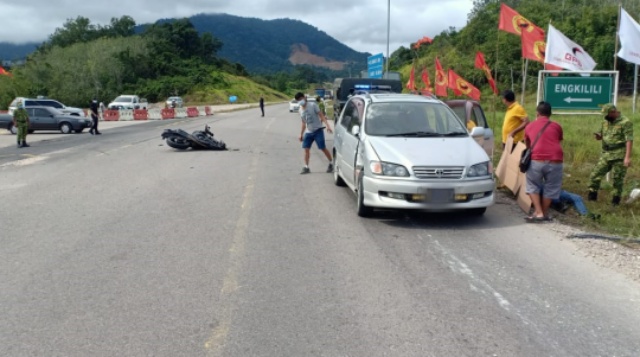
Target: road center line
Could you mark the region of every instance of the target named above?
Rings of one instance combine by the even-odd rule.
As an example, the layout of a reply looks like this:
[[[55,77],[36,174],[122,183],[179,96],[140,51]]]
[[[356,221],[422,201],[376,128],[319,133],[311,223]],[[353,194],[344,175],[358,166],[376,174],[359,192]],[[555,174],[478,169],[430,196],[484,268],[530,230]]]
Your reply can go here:
[[[242,203],[240,207],[240,215],[236,224],[233,235],[233,240],[229,250],[230,254],[229,261],[229,266],[224,278],[222,288],[220,292],[220,300],[218,314],[218,324],[213,330],[210,337],[204,344],[205,349],[213,356],[223,356],[224,348],[233,320],[232,313],[234,306],[233,296],[240,287],[238,283],[238,276],[242,266],[242,258],[245,252],[246,236],[246,231],[248,227],[250,218],[252,198],[254,189],[258,163],[260,159],[259,154],[262,143],[267,132],[274,121],[273,117],[262,132],[255,150],[253,156],[246,185],[244,190]]]

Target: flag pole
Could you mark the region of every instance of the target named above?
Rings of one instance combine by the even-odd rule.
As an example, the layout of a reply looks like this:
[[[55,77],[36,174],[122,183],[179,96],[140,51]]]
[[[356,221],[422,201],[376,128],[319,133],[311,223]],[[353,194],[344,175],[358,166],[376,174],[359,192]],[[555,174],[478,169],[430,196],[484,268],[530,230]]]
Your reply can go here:
[[[615,38],[614,59],[614,65],[613,70],[616,71],[617,69],[617,58],[618,48],[619,38],[620,22],[621,8],[621,4],[619,4],[617,17],[617,21]]]
[[[528,67],[528,63],[529,63],[528,59],[525,59],[524,65],[523,78],[522,84],[522,88],[521,105],[524,106],[525,100],[525,94],[526,80]]]
[[[632,104],[633,109],[632,110],[633,114],[635,114],[636,110],[637,90],[638,82],[638,75],[639,67],[636,63],[634,66],[634,82],[633,101],[633,106]]]

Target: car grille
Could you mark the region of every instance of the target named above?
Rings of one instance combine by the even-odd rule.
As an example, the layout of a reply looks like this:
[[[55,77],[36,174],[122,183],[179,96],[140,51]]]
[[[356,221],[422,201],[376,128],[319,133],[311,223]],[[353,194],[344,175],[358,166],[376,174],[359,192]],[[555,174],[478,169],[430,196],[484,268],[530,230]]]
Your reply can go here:
[[[440,167],[422,166],[412,167],[417,178],[422,179],[461,179],[464,171],[464,167]]]

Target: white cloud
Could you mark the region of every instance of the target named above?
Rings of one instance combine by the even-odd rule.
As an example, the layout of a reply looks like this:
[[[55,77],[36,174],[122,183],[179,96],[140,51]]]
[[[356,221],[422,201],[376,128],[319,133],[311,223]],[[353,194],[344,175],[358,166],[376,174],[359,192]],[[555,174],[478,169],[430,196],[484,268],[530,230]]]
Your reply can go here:
[[[372,53],[387,52],[387,1],[381,0],[356,1],[332,0],[297,2],[285,0],[109,0],[82,1],[78,0],[24,0],[19,2],[0,0],[0,41],[19,43],[31,41],[44,41],[57,27],[61,27],[67,19],[83,16],[98,24],[108,24],[111,18],[129,15],[139,24],[150,23],[162,18],[186,17],[200,13],[226,13],[238,16],[266,19],[287,18],[301,20],[325,32],[355,50]],[[390,51],[409,44],[426,35],[432,37],[451,26],[459,28],[465,25],[468,14],[472,7],[472,0],[443,0],[436,2],[421,2],[413,0],[391,0]]]

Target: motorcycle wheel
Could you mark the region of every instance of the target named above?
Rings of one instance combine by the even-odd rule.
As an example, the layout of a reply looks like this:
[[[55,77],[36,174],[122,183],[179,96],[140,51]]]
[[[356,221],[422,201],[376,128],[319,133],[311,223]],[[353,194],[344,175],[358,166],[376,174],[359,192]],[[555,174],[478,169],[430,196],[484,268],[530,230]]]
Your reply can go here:
[[[223,142],[215,139],[204,132],[200,131],[195,131],[192,135],[193,140],[200,146],[206,149],[215,150],[225,150],[227,145]]]
[[[166,141],[167,145],[171,147],[176,149],[185,150],[191,147],[191,143],[187,140],[181,137],[177,136],[170,136],[166,138]]]

